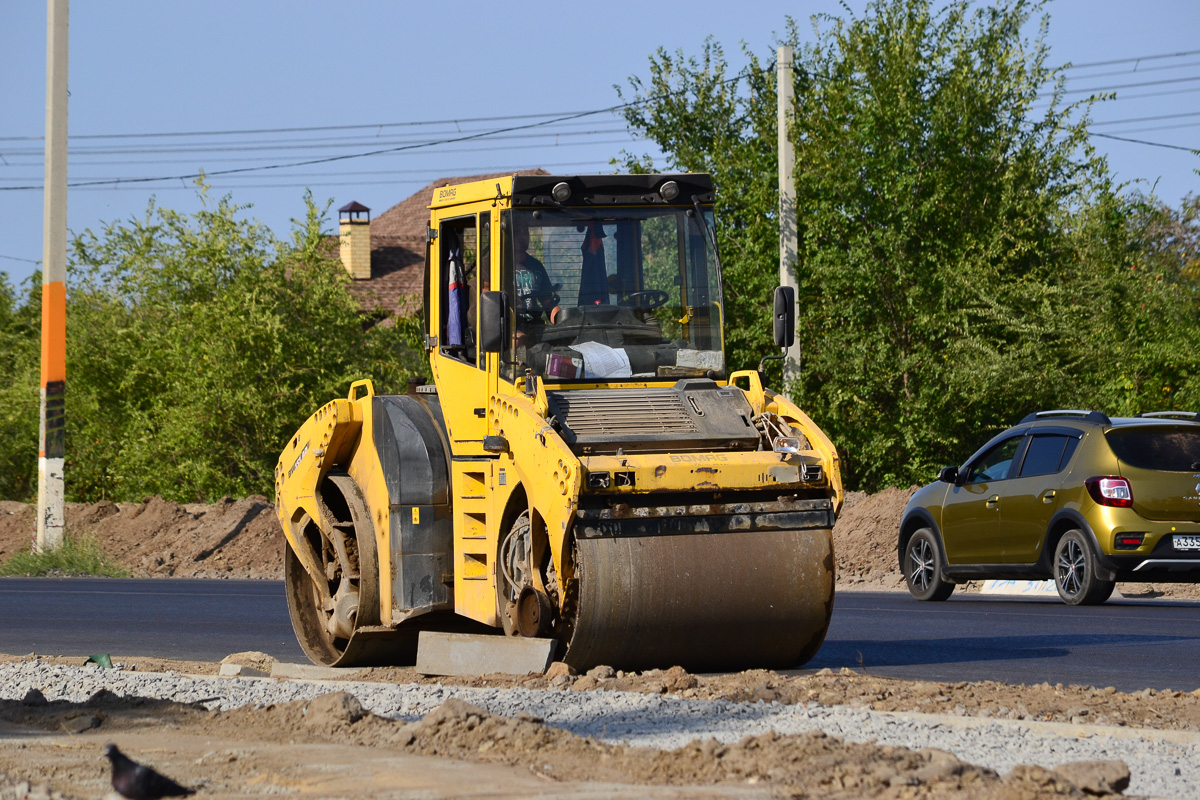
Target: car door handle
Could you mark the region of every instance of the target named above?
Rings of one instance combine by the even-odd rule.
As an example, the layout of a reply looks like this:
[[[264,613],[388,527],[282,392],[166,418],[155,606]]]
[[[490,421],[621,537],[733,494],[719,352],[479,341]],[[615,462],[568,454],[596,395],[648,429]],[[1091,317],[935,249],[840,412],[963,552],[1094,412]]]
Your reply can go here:
[[[992,497],[988,498],[985,502],[986,507],[991,508],[995,508],[999,503],[1000,499],[998,495],[993,495]]]
[[[1043,493],[1041,500],[1045,503],[1049,503],[1053,501],[1056,496],[1056,492],[1053,490],[1049,490]]]

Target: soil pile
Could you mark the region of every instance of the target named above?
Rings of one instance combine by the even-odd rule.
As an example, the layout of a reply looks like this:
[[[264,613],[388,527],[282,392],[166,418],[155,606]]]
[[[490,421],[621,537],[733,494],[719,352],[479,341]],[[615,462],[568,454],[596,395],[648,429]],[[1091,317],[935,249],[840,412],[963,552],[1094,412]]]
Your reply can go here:
[[[889,488],[871,495],[860,492],[848,493],[834,528],[834,551],[837,564],[837,585],[839,589],[904,589],[904,579],[899,571],[896,541],[900,520],[907,502],[918,487],[906,489]]]
[[[156,496],[139,503],[121,503],[67,504],[65,511],[66,530],[70,536],[93,536],[104,551],[137,577],[176,577],[281,579],[283,574],[283,539],[272,503],[263,496],[252,496],[238,500],[227,497],[213,504],[178,504]],[[0,501],[0,560],[30,547],[36,528],[35,507],[27,504]]]
[[[283,538],[273,505],[266,497],[253,496],[237,500],[228,497],[214,504],[179,504],[156,496],[137,503],[66,504],[66,530],[74,536],[93,536],[105,551],[135,576],[283,579]],[[847,588],[903,588],[897,571],[894,540],[896,527],[911,490],[890,489],[877,494],[849,493],[834,531],[839,586]],[[5,501],[0,503],[0,560],[30,547],[36,527],[34,505]]]
[[[282,579],[284,541],[273,503],[263,496],[252,496],[237,500],[227,497],[213,504],[179,504],[156,496],[139,503],[68,503],[66,509],[66,527],[69,535],[94,537],[104,551],[137,577],[172,577]],[[890,488],[874,494],[848,492],[833,532],[838,590],[903,590],[905,585],[897,563],[896,538],[904,508],[917,487],[905,489]],[[35,505],[0,500],[0,561],[30,547],[36,530]],[[1188,584],[1119,584],[1117,589],[1127,596],[1200,599],[1200,586]],[[975,585],[960,588],[969,592]]]
[[[155,725],[161,730],[159,756],[185,744],[172,735],[183,728],[190,737],[222,736],[250,742],[325,743],[387,749],[410,754],[489,762],[528,769],[548,781],[600,781],[608,783],[689,786],[763,786],[776,796],[809,799],[966,797],[983,800],[1034,800],[1053,797],[1116,796],[1129,784],[1129,768],[1116,761],[1065,764],[1054,770],[1022,765],[1005,775],[964,762],[946,751],[851,743],[819,732],[787,736],[769,733],[726,745],[708,738],[671,751],[608,744],[552,728],[533,716],[502,717],[459,699],[450,699],[415,723],[396,722],[365,712],[353,696],[339,691],[307,701],[217,713],[165,701],[123,698],[103,691],[84,704],[31,699],[0,702],[0,719],[24,726],[81,733],[94,729],[107,736]],[[221,760],[220,775],[208,779],[220,783],[239,783],[257,774],[254,755],[250,749]],[[2,765],[17,781],[39,768],[35,754],[27,749],[19,762]],[[43,766],[38,778],[49,782],[53,791],[68,776]],[[75,765],[69,778],[79,782],[82,769],[95,774],[104,768],[94,765]],[[193,763],[207,762],[210,752]]]

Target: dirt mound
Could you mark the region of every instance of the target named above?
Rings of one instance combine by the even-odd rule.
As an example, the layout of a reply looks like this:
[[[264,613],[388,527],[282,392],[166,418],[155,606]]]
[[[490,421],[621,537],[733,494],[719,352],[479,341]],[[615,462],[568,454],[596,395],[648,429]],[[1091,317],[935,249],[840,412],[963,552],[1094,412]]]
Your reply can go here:
[[[1071,763],[1053,770],[1021,765],[1005,776],[962,761],[946,751],[851,743],[819,732],[800,735],[762,734],[728,745],[706,738],[672,751],[609,744],[544,725],[540,719],[525,714],[515,718],[494,715],[461,699],[450,699],[418,721],[406,724],[371,715],[351,694],[336,692],[305,701],[219,713],[168,702],[119,697],[103,692],[84,704],[0,702],[0,719],[50,730],[99,728],[108,733],[145,727],[154,717],[163,725],[163,747],[172,747],[171,730],[184,730],[193,738],[219,734],[253,742],[330,743],[393,749],[410,754],[489,762],[528,769],[548,780],[686,786],[761,784],[783,795],[817,800],[866,797],[897,798],[963,797],[1002,800],[1116,795],[1129,784],[1129,771],[1122,762]],[[255,770],[252,758],[231,758],[221,765],[223,773]]]
[[[837,588],[868,589],[904,589],[904,581],[899,571],[896,544],[900,520],[904,509],[917,487],[906,489],[889,488],[871,495],[860,492],[851,492],[846,495],[843,507],[834,528],[834,551],[837,564]]]
[[[73,534],[94,536],[106,553],[136,576],[282,579],[283,538],[272,503],[260,495],[236,500],[226,498],[214,504],[178,504],[156,496],[137,503],[67,504],[66,529]],[[894,538],[901,513],[912,491],[890,489],[878,494],[849,493],[834,532],[839,588],[901,588],[903,584],[896,570]],[[34,505],[5,501],[0,503],[0,560],[30,547],[36,525]]]
[[[395,747],[414,754],[483,761],[525,767],[551,780],[678,785],[762,784],[808,798],[905,797],[1039,798],[1043,797],[1118,794],[1129,782],[1129,769],[1121,762],[1070,763],[1053,771],[1031,766],[1018,767],[1006,776],[963,762],[948,752],[930,749],[917,752],[901,747],[849,743],[820,732],[790,736],[768,733],[725,746],[714,739],[698,740],[672,751],[608,744],[543,725],[540,719],[526,715],[516,718],[495,715],[454,697],[416,722],[401,725],[366,713],[350,694],[335,693],[309,701],[224,715],[255,727],[266,722],[280,730],[306,730],[310,736],[337,742]]]
[[[66,504],[66,525],[69,533],[94,537],[104,551],[135,576],[221,578],[282,579],[284,541],[272,502],[263,496],[252,496],[238,500],[227,497],[213,504],[178,504],[156,496],[137,503]],[[904,590],[904,583],[897,564],[896,538],[903,509],[917,487],[887,489],[875,494],[848,492],[833,533],[838,590]],[[0,561],[30,547],[36,528],[35,505],[0,500]],[[1128,596],[1200,599],[1200,584],[1120,584],[1117,589]]]
[[[136,576],[223,578],[282,578],[283,540],[272,502],[259,495],[235,500],[228,497],[214,504],[178,504],[156,496],[139,503],[121,503],[67,504],[65,511],[66,530],[72,535],[93,536],[105,552]],[[34,505],[0,501],[0,560],[30,547],[36,526]]]

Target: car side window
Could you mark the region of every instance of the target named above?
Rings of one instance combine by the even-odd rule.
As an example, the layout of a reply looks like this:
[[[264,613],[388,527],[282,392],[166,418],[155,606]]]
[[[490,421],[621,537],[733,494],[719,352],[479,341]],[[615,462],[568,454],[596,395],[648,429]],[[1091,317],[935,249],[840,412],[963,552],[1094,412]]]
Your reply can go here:
[[[970,466],[965,483],[970,484],[988,482],[1006,479],[1010,470],[1011,464],[1021,440],[1022,436],[1015,436],[998,444],[985,453]]]
[[[1034,435],[1026,452],[1020,472],[1021,477],[1053,474],[1059,472],[1065,465],[1070,455],[1067,451],[1068,443],[1073,454],[1076,438],[1063,435]]]

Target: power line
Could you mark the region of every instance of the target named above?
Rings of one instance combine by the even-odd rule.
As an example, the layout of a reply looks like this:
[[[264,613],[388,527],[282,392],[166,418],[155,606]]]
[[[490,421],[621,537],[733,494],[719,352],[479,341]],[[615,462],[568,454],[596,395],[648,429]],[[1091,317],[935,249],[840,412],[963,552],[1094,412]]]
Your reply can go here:
[[[1143,68],[1137,67],[1131,70],[1120,70],[1076,76],[1072,79],[1083,80],[1105,77],[1126,76],[1134,74],[1141,74],[1153,72],[1177,70],[1200,66],[1200,62],[1190,62],[1183,64],[1179,64],[1163,65]]]
[[[1102,92],[1115,91],[1126,88],[1138,88],[1142,87],[1192,82],[1200,80],[1200,76],[1189,76],[1187,77],[1132,83],[1064,90],[1063,94],[1095,93]],[[1045,93],[1041,96],[1048,96],[1052,93]]]
[[[552,151],[617,144],[653,143],[649,140],[627,137],[618,139],[599,140],[583,143],[570,143],[559,145],[549,145],[545,143],[523,144],[510,144],[494,147],[448,148],[436,150],[438,155],[446,155],[463,153],[510,152],[514,151],[537,150],[544,153]],[[244,158],[242,159],[225,159],[223,163],[238,162],[256,162],[272,160],[265,158]],[[141,162],[96,163],[90,166],[106,166],[141,165]],[[21,180],[26,181],[38,180],[33,177],[0,177],[0,182]],[[104,179],[111,185],[133,182],[128,178]],[[411,150],[389,154],[389,157],[419,155]],[[179,160],[172,160],[154,163],[176,164]],[[154,180],[185,180],[189,179],[160,178]],[[205,172],[206,179],[217,173]],[[101,180],[97,177],[91,177],[90,181]],[[1,190],[16,187],[0,187]],[[239,177],[237,174],[229,177]],[[289,177],[295,173],[288,173]]]
[[[152,155],[165,155],[214,154],[248,152],[302,150],[309,151],[353,149],[371,145],[394,145],[429,142],[428,138],[414,139],[409,137],[389,138],[376,141],[351,140],[339,142],[315,143],[306,141],[249,143],[233,145],[223,144],[197,144],[185,147],[158,148],[154,147],[130,148],[125,146],[108,148],[82,148],[72,151],[75,155],[86,156],[135,155],[141,153]],[[489,136],[489,141],[526,140],[533,138],[574,138],[607,135],[628,130],[623,126],[576,131],[548,130],[544,132],[528,132]],[[41,151],[30,150],[26,151],[10,151],[4,155],[30,157],[41,155]]]
[[[1108,132],[1115,134],[1126,135],[1134,133],[1139,133],[1156,131],[1175,130],[1200,127],[1200,122],[1191,122],[1189,123],[1181,123],[1169,125],[1165,125],[1142,127],[1137,127]]]
[[[295,127],[201,131],[186,131],[110,134],[74,134],[69,138],[94,140],[101,139],[151,138],[202,136],[249,135],[357,130],[368,130],[401,127],[413,127],[439,125],[459,125],[467,123],[496,122],[547,117],[567,117],[589,113],[577,111],[562,111],[512,115],[419,121]],[[0,141],[42,141],[44,136],[26,136],[0,137]]]
[[[170,176],[129,178],[120,180],[87,180],[68,184],[68,188],[77,188],[123,184],[194,180],[198,178],[215,177],[315,165],[395,153],[460,142],[477,140],[515,131],[527,130],[599,114],[616,112],[652,101],[656,97],[646,97],[604,108],[572,113],[556,118],[522,125],[510,126],[472,134],[357,153],[330,156],[288,163],[280,163],[255,167],[234,168]],[[0,191],[24,191],[41,189],[41,185],[25,185],[12,187],[0,187]],[[749,75],[746,69],[721,83],[738,83]],[[760,71],[764,74],[774,69],[772,65]],[[687,88],[668,93],[673,94],[686,93]]]
[[[205,176],[220,176],[251,172],[299,167],[355,159],[429,147],[444,144],[481,139],[497,134],[530,129],[570,119],[602,113],[609,113],[632,105],[628,103],[603,109],[583,112],[553,120],[497,129],[489,131],[427,142],[411,144],[358,153],[337,155],[289,163],[227,169],[173,176],[131,178],[114,181],[81,181],[67,184],[70,188],[74,188],[121,183],[144,183],[179,180],[192,180]],[[13,187],[0,187],[0,191],[11,191],[40,189],[39,184]]]
[[[34,264],[40,264],[42,260],[37,260],[17,257],[0,254],[0,258],[9,260],[22,262]]]
[[[1129,118],[1116,120],[1092,121],[1091,126],[1104,125],[1114,125],[1127,124],[1141,122],[1148,122],[1172,119],[1188,118],[1200,116],[1200,112],[1190,112],[1178,114],[1160,115],[1144,117]]]
[[[336,146],[350,147],[355,146],[389,145],[423,141],[439,136],[454,136],[492,130],[485,127],[459,127],[418,134],[399,133],[376,136],[341,136],[244,139],[219,141],[203,140],[188,142],[156,143],[134,143],[83,145],[72,148],[73,154],[172,153],[234,151],[248,149],[278,149],[310,146],[314,148]],[[523,133],[518,135],[580,135],[593,131],[607,122],[586,119],[554,124],[546,133]],[[31,156],[43,154],[44,148],[19,146],[1,151],[8,156]],[[602,131],[611,132],[611,128],[601,128]]]
[[[1200,155],[1200,150],[1184,146],[1161,143],[1096,132],[1090,132],[1089,135],[1108,139],[1169,149],[1185,151],[1195,154]]]
[[[1200,54],[1200,50],[1194,50],[1172,53],[1164,53],[1145,56],[1102,61],[1079,64],[1072,64],[1066,69],[1081,69],[1100,66],[1108,66],[1116,64],[1166,59],[1190,56]]]

